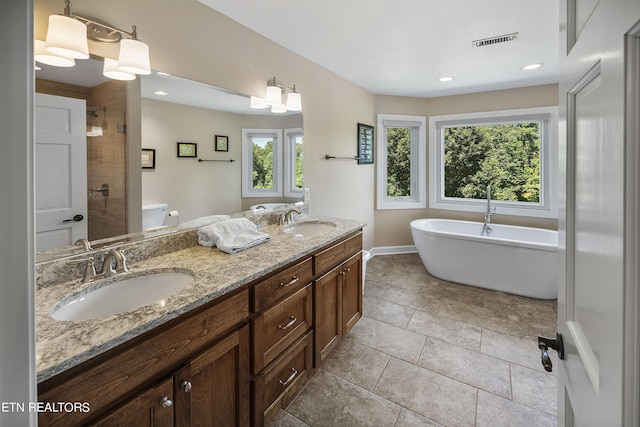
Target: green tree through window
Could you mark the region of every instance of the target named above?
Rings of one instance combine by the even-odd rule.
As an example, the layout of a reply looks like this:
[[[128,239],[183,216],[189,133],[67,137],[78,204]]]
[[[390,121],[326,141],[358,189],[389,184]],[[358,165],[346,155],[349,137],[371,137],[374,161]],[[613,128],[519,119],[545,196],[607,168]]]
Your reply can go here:
[[[253,188],[268,189],[273,188],[273,142],[271,139],[254,137],[252,140],[253,144]]]
[[[475,199],[482,199],[486,197],[486,186],[491,185],[491,197],[496,200],[540,203],[540,133],[541,123],[535,122],[493,125],[448,127],[444,128],[444,183],[445,197]]]
[[[390,197],[402,197],[411,195],[411,166],[410,162],[411,148],[411,130],[408,128],[390,128],[387,128],[387,195]]]

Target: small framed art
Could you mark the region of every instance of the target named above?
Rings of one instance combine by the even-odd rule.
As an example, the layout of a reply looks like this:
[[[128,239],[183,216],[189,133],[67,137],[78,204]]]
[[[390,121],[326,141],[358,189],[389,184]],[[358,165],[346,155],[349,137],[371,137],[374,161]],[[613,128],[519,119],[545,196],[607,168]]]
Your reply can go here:
[[[177,157],[190,157],[192,158],[197,157],[197,144],[195,143],[181,142],[177,142]]]
[[[229,145],[228,136],[219,135],[215,135],[215,151],[217,151],[228,152],[229,150],[228,143]]]
[[[141,151],[141,160],[142,168],[145,169],[155,169],[155,149],[148,149],[142,148]]]

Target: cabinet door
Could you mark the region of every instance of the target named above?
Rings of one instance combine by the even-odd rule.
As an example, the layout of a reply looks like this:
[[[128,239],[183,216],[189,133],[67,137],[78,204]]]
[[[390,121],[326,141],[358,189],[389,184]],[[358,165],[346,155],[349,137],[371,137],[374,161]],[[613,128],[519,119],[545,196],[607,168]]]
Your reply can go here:
[[[342,285],[343,275],[342,266],[338,266],[315,281],[314,288],[315,314],[315,334],[314,367],[318,365],[337,343],[339,338],[342,334]]]
[[[110,413],[109,415],[103,418],[92,425],[96,427],[128,427],[132,426],[141,427],[168,427],[173,426],[174,413],[173,396],[173,379],[170,378],[160,384],[147,390]]]
[[[346,336],[355,325],[362,315],[362,253],[359,253],[342,264],[343,280],[342,290],[343,302],[343,317],[342,336]]]
[[[228,336],[197,357],[186,367],[176,373],[174,377],[176,404],[176,426],[204,426],[208,427],[225,426],[248,426],[250,415],[249,339],[249,326],[244,327]]]

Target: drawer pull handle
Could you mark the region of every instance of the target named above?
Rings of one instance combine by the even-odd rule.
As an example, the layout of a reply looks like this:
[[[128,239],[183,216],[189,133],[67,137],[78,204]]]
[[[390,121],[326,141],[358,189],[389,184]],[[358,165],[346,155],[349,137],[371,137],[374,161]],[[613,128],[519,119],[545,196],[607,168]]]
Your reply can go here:
[[[172,407],[173,403],[169,398],[165,396],[165,397],[162,398],[160,403],[161,407],[166,408]]]
[[[279,384],[283,386],[287,386],[296,376],[298,373],[298,372],[295,368],[291,368],[292,373],[290,377],[285,381],[279,380]]]
[[[287,283],[282,282],[278,285],[281,287],[287,287],[297,282],[300,279],[296,276],[292,276],[291,280]]]
[[[182,386],[182,388],[185,393],[189,393],[192,389],[192,383],[189,381],[184,381],[181,386]]]
[[[290,320],[286,325],[282,326],[283,325],[278,325],[278,329],[280,330],[284,330],[288,328],[293,325],[297,321],[296,317],[292,316],[291,315]]]

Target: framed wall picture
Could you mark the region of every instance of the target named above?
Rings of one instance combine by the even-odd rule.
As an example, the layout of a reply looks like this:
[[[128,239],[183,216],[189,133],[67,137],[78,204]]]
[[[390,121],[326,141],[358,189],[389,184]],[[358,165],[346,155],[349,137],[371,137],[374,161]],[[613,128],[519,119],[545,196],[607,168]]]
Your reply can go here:
[[[373,158],[374,130],[373,126],[358,123],[358,142],[357,140],[358,148],[358,152],[357,159],[358,164],[373,164]]]
[[[142,148],[141,151],[141,160],[142,168],[145,169],[155,169],[155,149],[148,149]]]
[[[229,150],[228,143],[229,145],[228,136],[219,135],[215,135],[215,151],[217,151],[228,152]]]
[[[177,157],[193,157],[191,158],[197,157],[197,144],[195,143],[181,142],[177,142]]]

